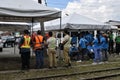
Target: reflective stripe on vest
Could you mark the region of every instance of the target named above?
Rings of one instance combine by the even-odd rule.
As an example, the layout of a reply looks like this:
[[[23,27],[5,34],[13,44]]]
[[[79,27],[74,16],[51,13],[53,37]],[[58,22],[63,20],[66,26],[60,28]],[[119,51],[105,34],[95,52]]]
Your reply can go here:
[[[38,35],[40,36],[35,36],[35,43],[34,48],[36,49],[41,48],[41,45],[43,40],[43,36],[42,36]]]
[[[30,48],[30,38],[31,40],[30,36],[24,36],[24,42],[21,47],[22,48]]]

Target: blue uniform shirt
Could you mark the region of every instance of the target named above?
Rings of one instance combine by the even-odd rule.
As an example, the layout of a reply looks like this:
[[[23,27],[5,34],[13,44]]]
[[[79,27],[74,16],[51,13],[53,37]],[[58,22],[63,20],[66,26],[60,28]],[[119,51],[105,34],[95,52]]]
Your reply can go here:
[[[102,48],[100,49],[108,49],[108,43],[105,38],[106,37],[101,37],[100,41],[101,43],[100,47]]]
[[[87,48],[87,46],[85,46],[89,43],[88,42],[85,38],[81,38],[79,42],[79,46],[82,48]]]
[[[98,39],[97,38],[93,40],[93,48],[100,49],[100,43],[98,43]]]

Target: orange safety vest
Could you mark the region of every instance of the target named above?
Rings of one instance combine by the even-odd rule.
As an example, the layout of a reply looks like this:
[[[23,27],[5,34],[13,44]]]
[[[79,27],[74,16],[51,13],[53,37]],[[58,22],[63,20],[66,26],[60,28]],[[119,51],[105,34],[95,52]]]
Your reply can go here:
[[[36,36],[35,37],[35,41],[34,46],[34,50],[39,49],[41,49],[42,42],[43,40],[43,36],[39,35],[38,35]]]
[[[29,36],[24,36],[24,42],[21,47],[22,48],[30,48],[30,43],[31,37]]]

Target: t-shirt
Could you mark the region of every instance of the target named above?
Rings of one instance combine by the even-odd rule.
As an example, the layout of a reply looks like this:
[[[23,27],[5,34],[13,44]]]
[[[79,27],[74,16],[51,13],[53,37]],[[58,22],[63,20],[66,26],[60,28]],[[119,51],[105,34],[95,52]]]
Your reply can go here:
[[[56,38],[52,37],[50,37],[50,39],[49,37],[47,41],[48,47],[48,48],[55,49],[56,47]]]
[[[117,36],[116,39],[116,43],[120,43],[120,36]]]
[[[69,35],[65,35],[67,36],[64,36],[63,41],[67,41],[64,46],[65,47],[70,47],[70,45],[71,39]]]

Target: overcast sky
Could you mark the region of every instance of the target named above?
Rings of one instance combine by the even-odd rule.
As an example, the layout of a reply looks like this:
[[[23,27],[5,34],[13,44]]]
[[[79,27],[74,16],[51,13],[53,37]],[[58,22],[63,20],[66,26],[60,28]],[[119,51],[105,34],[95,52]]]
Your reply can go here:
[[[120,22],[120,8],[119,10],[120,4],[120,0],[47,0],[45,1],[49,1],[48,6],[51,7],[58,8],[62,10],[64,14],[70,14],[74,12],[75,12],[82,15],[95,19],[102,22],[105,22],[109,20],[119,20]],[[65,3],[62,2],[65,1]],[[38,0],[33,0],[36,1]]]

